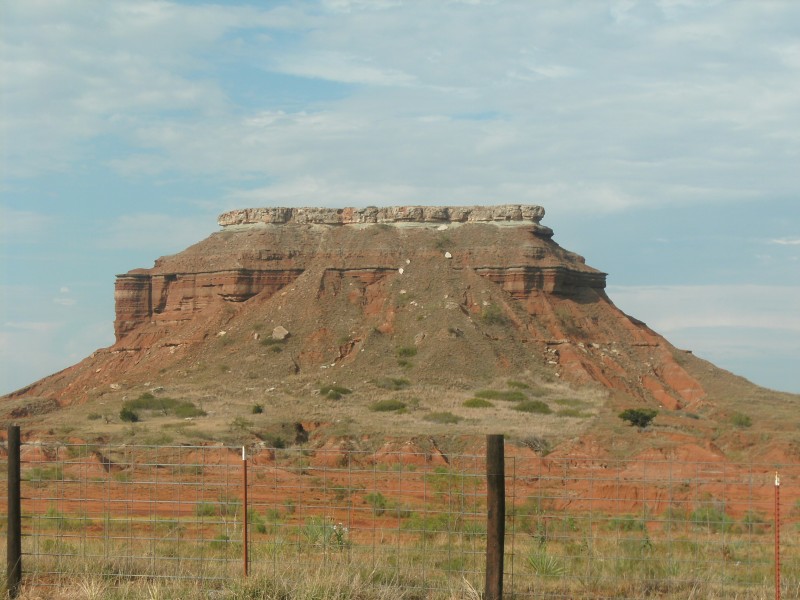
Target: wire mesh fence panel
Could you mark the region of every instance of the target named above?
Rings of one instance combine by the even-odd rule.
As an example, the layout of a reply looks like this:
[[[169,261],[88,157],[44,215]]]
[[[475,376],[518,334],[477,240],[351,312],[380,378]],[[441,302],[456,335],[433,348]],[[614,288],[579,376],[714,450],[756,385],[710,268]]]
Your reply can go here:
[[[398,590],[418,598],[476,598],[483,589],[486,560],[486,457],[431,453],[252,448],[245,465],[240,449],[218,446],[97,446],[78,444],[22,444],[23,565],[25,585],[56,586],[83,576],[130,581],[178,580],[218,587],[243,576],[245,515],[249,572],[253,579],[296,581],[337,577],[377,590]],[[543,457],[509,446],[505,460],[506,502],[504,597],[565,599],[646,598],[775,598],[775,465],[658,460],[615,461],[610,459]],[[781,587],[784,597],[800,597],[800,553],[796,539],[800,517],[799,465],[781,465]],[[247,507],[243,506],[245,467],[248,475]]]
[[[62,578],[88,573],[117,578],[228,579],[238,566],[241,553],[241,502],[231,450],[219,447],[126,447],[101,449],[86,445],[29,445],[22,449],[22,488],[25,576],[39,585],[58,585]]]
[[[545,459],[526,462],[524,477],[517,470],[516,493],[524,497],[513,506],[515,555],[514,598],[642,598],[654,596],[665,598],[774,598],[774,466],[662,461],[606,461]],[[782,545],[783,589],[787,598],[798,592],[798,546],[790,537]],[[796,486],[798,466],[783,466],[786,485]],[[783,523],[783,528],[796,532],[796,516]]]
[[[359,577],[368,579],[378,585],[399,584],[424,591],[481,588],[485,556],[485,504],[484,457],[452,456],[449,462],[432,463],[430,455],[407,453],[380,456],[358,452],[323,452],[307,458],[302,452],[280,450],[273,453],[270,460],[250,467],[250,506],[252,571],[264,570],[277,577],[288,567],[306,570],[350,568]]]

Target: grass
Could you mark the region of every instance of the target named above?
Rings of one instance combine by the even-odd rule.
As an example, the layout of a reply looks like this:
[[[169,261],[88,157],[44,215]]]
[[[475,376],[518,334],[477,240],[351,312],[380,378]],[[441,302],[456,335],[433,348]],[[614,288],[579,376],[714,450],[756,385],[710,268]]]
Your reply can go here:
[[[556,415],[560,417],[580,418],[582,419],[591,417],[592,415],[584,412],[576,408],[564,408],[566,409],[561,409],[556,412]]]
[[[405,346],[397,348],[397,356],[402,359],[403,358],[409,358],[413,357],[417,355],[417,348],[413,346]]]
[[[748,428],[752,426],[752,421],[751,417],[745,414],[736,412],[731,417],[731,422],[735,427],[740,428]]]
[[[510,380],[507,382],[507,386],[511,388],[522,389],[526,390],[530,389],[531,385],[520,381]]]
[[[462,420],[462,418],[449,412],[433,412],[425,415],[423,419],[430,422],[441,424],[453,424],[457,423]]]
[[[398,391],[404,389],[412,385],[408,379],[402,378],[383,377],[374,381],[374,384],[378,387],[385,390]]]
[[[480,589],[485,547],[485,500],[476,486],[480,481],[454,467],[417,470],[427,484],[425,496],[414,496],[418,488],[400,489],[396,471],[378,473],[385,486],[360,488],[349,473],[340,474],[340,480],[310,480],[309,495],[280,506],[260,504],[246,512],[251,534],[251,576],[246,580],[237,576],[241,551],[240,507],[237,495],[197,501],[188,515],[168,518],[125,514],[91,519],[74,506],[75,514],[65,514],[60,506],[50,506],[35,518],[35,531],[25,541],[38,550],[25,559],[28,579],[21,600],[44,598],[131,600],[141,598],[179,598],[192,600],[218,595],[230,600],[443,600],[480,598],[468,590]],[[707,495],[693,507],[680,502],[680,511],[651,516],[645,508],[626,514],[608,514],[579,507],[572,513],[560,503],[566,496],[557,472],[548,485],[546,477],[535,484],[536,494],[509,504],[507,511],[513,518],[514,553],[505,558],[515,577],[508,596],[579,598],[741,599],[771,598],[772,541],[769,516],[751,511],[736,519],[726,513],[724,504]],[[800,584],[795,568],[800,548],[789,536],[784,543],[784,597],[795,597]],[[34,587],[40,574],[50,572],[45,581],[58,586],[43,591]],[[350,531],[347,516],[357,509],[362,524]],[[336,478],[335,469],[324,476]]]
[[[508,321],[507,317],[503,313],[500,307],[496,305],[491,305],[484,307],[481,313],[480,318],[482,322],[488,325],[505,325]]]
[[[351,389],[342,386],[332,385],[323,385],[319,391],[321,396],[332,400],[336,400],[341,399],[345,395],[352,393]]]
[[[406,404],[400,400],[394,399],[386,399],[375,402],[369,406],[370,410],[376,412],[387,412],[400,411],[406,409]]]
[[[166,397],[157,397],[150,393],[143,393],[138,398],[124,402],[120,414],[120,419],[129,422],[136,422],[141,420],[141,413],[146,411],[152,414],[150,415],[167,416],[171,415],[179,418],[191,418],[205,416],[206,412],[189,401],[184,401]]]
[[[463,402],[462,406],[469,408],[485,408],[492,407],[495,405],[493,403],[483,398],[476,397],[467,400]]]
[[[550,414],[553,412],[545,402],[538,400],[525,400],[512,407],[516,410],[522,412],[540,414]]]
[[[489,400],[497,400],[513,402],[518,402],[523,401],[528,397],[524,392],[517,390],[480,390],[474,395],[478,398]]]

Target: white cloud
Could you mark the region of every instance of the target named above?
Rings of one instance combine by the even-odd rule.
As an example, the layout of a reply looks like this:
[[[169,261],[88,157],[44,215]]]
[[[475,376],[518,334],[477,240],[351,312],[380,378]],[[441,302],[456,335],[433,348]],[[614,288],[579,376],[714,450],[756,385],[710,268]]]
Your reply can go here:
[[[297,56],[291,56],[280,61],[280,69],[291,74],[304,77],[317,78],[347,83],[353,83],[384,86],[407,86],[415,83],[415,78],[400,71],[378,67],[361,58],[339,52],[330,52],[318,55]]]
[[[35,237],[45,233],[52,224],[53,220],[51,216],[42,212],[13,209],[0,204],[0,236],[7,238],[22,239],[33,236]]]
[[[675,286],[608,286],[609,297],[624,311],[646,322],[662,334],[681,330],[719,328],[751,330],[755,329],[800,332],[800,313],[796,310],[800,303],[800,286],[720,285],[698,286],[679,285]]]
[[[791,246],[795,246],[800,245],[800,238],[778,238],[770,240],[769,239],[769,243],[778,245]]]
[[[796,37],[787,25],[800,17],[796,4],[685,2],[636,3],[420,2],[332,0],[325,2],[271,4],[269,11],[253,6],[197,5],[144,1],[81,5],[37,2],[14,4],[3,26],[0,85],[12,91],[0,121],[0,134],[11,141],[6,171],[18,176],[71,167],[93,152],[127,177],[144,178],[165,173],[187,178],[201,173],[237,193],[260,192],[269,180],[276,198],[307,188],[310,178],[342,197],[363,198],[378,189],[416,201],[551,202],[569,210],[618,211],[640,206],[764,200],[794,192],[800,184],[795,162],[800,149],[799,82],[795,75]],[[306,81],[308,97],[295,112],[272,106],[276,72]],[[242,68],[258,69],[247,104],[239,104],[240,80],[250,77]],[[322,81],[344,84],[333,100],[313,95]],[[114,149],[107,153],[92,146],[100,138]],[[470,114],[491,115],[484,119],[458,118]]]
[[[4,327],[11,330],[26,331],[41,333],[45,333],[55,331],[60,326],[59,323],[53,322],[16,322],[10,321],[3,324]]]
[[[145,250],[163,252],[172,252],[181,250],[203,239],[214,231],[215,215],[204,214],[188,216],[176,216],[154,213],[125,214],[115,219],[98,239],[97,243],[100,248]]]

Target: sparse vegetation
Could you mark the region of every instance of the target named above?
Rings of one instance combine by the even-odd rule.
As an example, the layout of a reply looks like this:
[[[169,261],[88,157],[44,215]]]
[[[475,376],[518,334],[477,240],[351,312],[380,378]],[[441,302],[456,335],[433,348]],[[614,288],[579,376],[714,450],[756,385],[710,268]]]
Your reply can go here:
[[[495,405],[493,403],[483,398],[474,397],[463,402],[463,406],[469,408],[485,408],[492,407]]]
[[[748,428],[752,426],[752,421],[751,417],[745,414],[736,412],[731,417],[731,422],[735,427],[740,428]]]
[[[510,380],[507,382],[507,386],[511,388],[522,389],[526,390],[530,389],[531,385],[520,381]]]
[[[376,402],[370,405],[370,410],[377,412],[385,412],[400,411],[406,409],[406,404],[400,400],[394,399],[385,399]]]
[[[251,414],[261,414],[264,412],[264,408],[262,404],[253,404],[251,408]]]
[[[480,318],[482,322],[488,325],[502,325],[506,324],[508,320],[499,306],[493,304],[484,307],[481,312]]]
[[[126,406],[123,406],[119,413],[119,417],[121,421],[133,423],[138,422],[140,418],[137,412]]]
[[[144,393],[134,400],[130,400],[125,402],[122,409],[126,411],[126,418],[123,418],[121,410],[120,417],[123,421],[132,422],[136,422],[140,420],[140,412],[144,411],[148,411],[152,413],[158,413],[162,416],[172,415],[179,418],[191,418],[201,416],[205,416],[206,412],[198,407],[193,403],[189,401],[183,401],[167,397],[156,397],[152,394],[148,393]],[[136,414],[135,418],[131,419],[131,413]]]
[[[517,390],[508,390],[504,391],[500,390],[482,390],[475,393],[475,397],[490,400],[498,400],[514,402],[519,402],[525,400],[527,397],[525,393]]]
[[[450,412],[433,412],[424,416],[423,419],[430,422],[442,424],[453,424],[457,423],[462,420],[459,416],[455,415]]]
[[[351,389],[342,386],[332,385],[323,385],[319,391],[321,396],[333,400],[339,400],[345,395],[352,393]]]
[[[397,356],[401,358],[408,358],[413,357],[417,355],[417,348],[413,346],[405,346],[397,349]]]
[[[514,410],[528,413],[545,414],[549,414],[553,412],[546,403],[540,400],[525,400],[513,406]]]
[[[654,409],[638,408],[629,408],[618,414],[619,418],[630,423],[630,424],[643,429],[649,426],[652,421],[657,415],[658,411]]]
[[[388,502],[385,496],[380,492],[371,492],[364,497],[365,502],[372,507],[373,513],[374,515],[379,516],[383,514],[388,506]]]
[[[405,389],[411,385],[409,379],[401,378],[384,377],[374,381],[374,383],[378,388],[394,391]]]
[[[541,456],[545,456],[551,452],[551,445],[548,440],[540,436],[528,436],[519,441],[522,445],[532,450]]]
[[[560,417],[579,418],[587,418],[591,417],[591,415],[576,408],[564,408],[566,409],[561,409],[556,412],[556,415]]]

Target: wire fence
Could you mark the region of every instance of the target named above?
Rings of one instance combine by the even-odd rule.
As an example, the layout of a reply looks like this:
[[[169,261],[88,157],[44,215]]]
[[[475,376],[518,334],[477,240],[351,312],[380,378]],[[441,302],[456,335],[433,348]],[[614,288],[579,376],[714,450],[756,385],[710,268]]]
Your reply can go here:
[[[217,587],[247,572],[254,577],[289,578],[329,572],[343,573],[376,587],[411,590],[421,598],[475,598],[483,588],[486,563],[487,486],[485,456],[411,452],[400,449],[371,452],[250,447],[243,462],[242,449],[219,446],[101,446],[39,443],[21,445],[22,550],[25,586],[56,587],[85,574],[119,580],[187,580]],[[649,460],[625,461],[540,457],[524,448],[506,447],[506,521],[504,585],[506,598],[747,598],[800,597],[800,555],[796,538],[799,513],[798,465],[780,465],[782,488],[775,488],[775,465]],[[780,586],[774,587],[780,555]],[[779,546],[777,525],[784,529]]]

